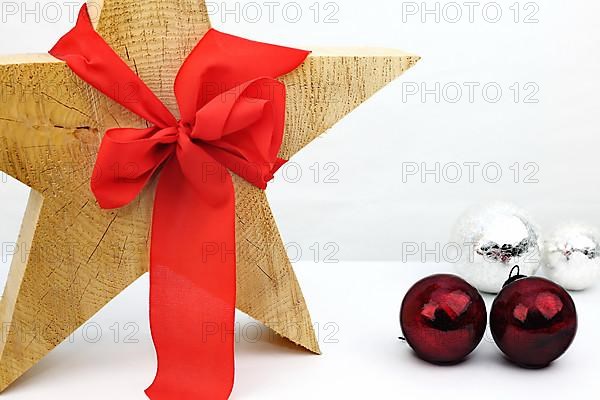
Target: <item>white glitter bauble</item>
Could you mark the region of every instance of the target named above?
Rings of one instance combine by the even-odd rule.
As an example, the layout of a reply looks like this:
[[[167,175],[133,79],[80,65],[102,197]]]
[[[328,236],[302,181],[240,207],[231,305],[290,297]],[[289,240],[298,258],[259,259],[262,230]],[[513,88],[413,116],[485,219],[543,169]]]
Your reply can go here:
[[[544,259],[544,272],[548,277],[569,290],[583,290],[589,288],[600,280],[600,233],[593,227],[582,224],[570,223],[559,227],[550,234],[545,244]]]
[[[521,274],[529,276],[535,275],[541,265],[543,243],[540,235],[540,231],[525,212],[512,204],[504,203],[493,203],[473,208],[460,217],[453,231],[451,242],[461,251],[457,256],[456,270],[465,279],[479,290],[490,293],[498,293],[509,277],[511,272],[515,265],[519,265]]]

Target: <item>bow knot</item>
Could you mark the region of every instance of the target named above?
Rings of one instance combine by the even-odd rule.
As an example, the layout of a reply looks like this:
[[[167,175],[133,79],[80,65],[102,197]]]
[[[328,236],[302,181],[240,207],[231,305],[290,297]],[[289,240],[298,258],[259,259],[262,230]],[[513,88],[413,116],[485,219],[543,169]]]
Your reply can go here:
[[[153,135],[155,139],[164,139],[165,144],[169,143],[176,143],[181,133],[184,132],[183,126],[179,125],[171,127],[163,128],[154,128],[155,132]]]
[[[189,137],[192,131],[190,124],[183,121],[179,120],[177,125],[176,128],[176,136],[178,137],[182,135],[187,136]]]

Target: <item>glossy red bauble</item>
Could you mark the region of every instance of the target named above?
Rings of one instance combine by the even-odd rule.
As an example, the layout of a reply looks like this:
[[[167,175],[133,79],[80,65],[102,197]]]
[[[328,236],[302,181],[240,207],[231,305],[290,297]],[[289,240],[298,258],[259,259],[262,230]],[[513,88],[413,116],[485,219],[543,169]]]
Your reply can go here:
[[[484,301],[478,291],[461,278],[453,275],[435,275],[417,282],[407,293],[402,304],[400,319],[405,339],[419,357],[429,362],[440,364],[456,363],[462,360],[475,349],[482,339],[486,328],[487,314]]]
[[[577,315],[575,305],[570,295],[560,286],[546,279],[537,277],[526,278],[521,277],[508,283],[498,295],[493,304],[490,316],[491,332],[496,343],[509,359],[519,365],[529,368],[543,368],[564,354],[573,341],[577,330]]]

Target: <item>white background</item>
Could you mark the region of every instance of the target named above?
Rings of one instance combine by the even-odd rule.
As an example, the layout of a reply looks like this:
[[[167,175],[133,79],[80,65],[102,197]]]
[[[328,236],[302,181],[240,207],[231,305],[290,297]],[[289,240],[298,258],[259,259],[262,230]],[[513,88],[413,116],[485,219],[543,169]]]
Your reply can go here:
[[[258,23],[251,21],[256,14],[247,4],[264,2],[240,1],[237,14],[224,14],[223,3],[235,10],[236,1],[217,2],[212,23],[221,30],[259,40],[309,48],[313,46],[372,46],[398,48],[423,56],[421,62],[296,157],[287,177],[280,176],[268,191],[285,242],[294,250],[293,258],[317,261],[303,263],[298,269],[317,323],[339,323],[340,344],[322,344],[328,355],[322,358],[300,355],[281,344],[250,345],[243,341],[238,350],[238,398],[281,398],[280,387],[266,384],[289,381],[285,398],[305,398],[310,393],[325,393],[318,398],[336,398],[336,392],[393,399],[403,391],[419,398],[443,394],[450,388],[475,386],[469,397],[513,397],[541,390],[552,398],[560,398],[577,388],[598,390],[595,365],[598,318],[591,306],[599,291],[577,294],[587,313],[583,319],[580,337],[570,356],[546,371],[536,373],[514,369],[499,360],[492,343],[485,342],[473,360],[453,369],[434,369],[411,358],[393,339],[399,334],[395,315],[405,289],[419,276],[452,267],[444,262],[435,267],[436,256],[426,256],[427,265],[403,263],[403,243],[418,243],[423,252],[447,241],[451,226],[462,211],[474,203],[498,199],[516,202],[533,214],[545,231],[561,221],[574,219],[600,225],[599,186],[596,182],[598,145],[600,71],[600,3],[587,0],[565,0],[476,2],[473,15],[464,3],[426,1],[427,8],[440,10],[423,16],[423,2],[337,0],[334,8],[325,0],[282,1],[270,22],[266,6]],[[132,399],[151,378],[153,354],[144,324],[145,284],[143,280],[126,294],[130,308],[114,306],[98,316],[106,333],[114,321],[138,321],[142,328],[138,345],[93,345],[84,340],[66,345],[28,373],[6,398],[57,398],[64,388],[83,395],[91,379],[107,374]],[[69,17],[70,1],[0,1],[0,54],[44,52],[74,23]],[[3,176],[0,181],[0,243],[15,241],[27,197],[27,189]],[[403,176],[403,171],[416,164],[420,168],[439,169],[441,176]],[[299,5],[303,16],[293,24],[294,10],[281,11],[292,2]],[[102,399],[115,393],[108,384],[93,391]],[[323,263],[327,260],[368,261],[352,265]],[[471,180],[465,163],[479,163]],[[10,259],[2,253],[2,274],[6,274]],[[462,179],[455,184],[456,164],[462,165]],[[297,166],[303,173],[299,182],[291,181]],[[48,4],[59,5],[63,15],[57,17]],[[326,174],[335,169],[334,182],[327,183]],[[463,89],[462,98],[456,101],[456,86]],[[498,7],[502,12],[499,22],[493,23]],[[408,257],[417,263],[425,253]],[[471,100],[467,85],[476,86]],[[39,11],[25,14],[25,5]],[[503,94],[493,103],[498,86]],[[374,264],[378,260],[396,261],[390,264]],[[316,23],[313,6],[320,10]],[[458,9],[463,17],[454,23]],[[325,18],[334,10],[333,22]],[[495,183],[498,168],[503,176]],[[423,99],[423,88],[431,91]],[[319,177],[313,171],[318,162]]]
[[[326,0],[285,0],[275,9],[272,24],[267,7],[262,7],[263,17],[257,22],[249,21],[256,15],[247,4],[265,4],[261,1],[216,1],[212,23],[221,30],[261,40],[296,46],[371,46],[397,48],[423,56],[422,61],[294,158],[285,178],[280,177],[268,192],[285,242],[305,259],[315,259],[315,248],[321,248],[318,260],[330,255],[339,260],[402,260],[403,243],[419,243],[422,250],[446,243],[453,223],[461,212],[473,204],[491,200],[511,200],[528,210],[546,230],[563,221],[574,219],[600,225],[600,186],[596,184],[600,118],[600,78],[600,40],[600,3],[585,0],[518,2],[519,22],[515,23],[515,1],[480,2],[471,16],[463,3],[426,1],[427,9],[439,8],[439,14],[425,14],[420,1],[415,3],[387,0],[337,1],[336,23],[325,22],[333,9]],[[0,53],[46,52],[71,25],[68,0],[49,0],[34,14],[4,15],[0,28]],[[24,191],[12,182],[0,184],[0,241],[14,240],[25,200]],[[440,170],[439,184],[435,174],[403,177],[403,172],[416,164],[421,169]],[[299,4],[302,15],[298,23],[289,22],[296,16],[289,4]],[[56,11],[46,4],[61,4],[61,18],[54,22]],[[446,4],[458,4],[463,18],[452,24],[457,8]],[[472,181],[466,163],[478,163]],[[499,22],[491,23],[497,7],[503,11]],[[498,103],[492,103],[497,86],[503,90]],[[457,85],[463,88],[462,99],[455,103]],[[452,184],[459,164],[462,180]],[[402,11],[416,4],[417,15]],[[467,85],[477,85],[472,100]],[[223,3],[229,8],[240,12],[225,14]],[[314,3],[321,10],[315,23]],[[294,178],[299,168],[303,176],[297,183]],[[421,253],[408,258],[420,262]],[[434,90],[422,99],[423,89]],[[25,1],[32,10],[37,1]],[[515,100],[515,82],[521,90]],[[441,86],[437,103],[435,85]],[[528,16],[538,23],[524,23]],[[326,178],[334,170],[333,183]],[[500,181],[492,184],[500,170]],[[2,10],[9,1],[1,0]],[[320,173],[315,177],[315,162]]]

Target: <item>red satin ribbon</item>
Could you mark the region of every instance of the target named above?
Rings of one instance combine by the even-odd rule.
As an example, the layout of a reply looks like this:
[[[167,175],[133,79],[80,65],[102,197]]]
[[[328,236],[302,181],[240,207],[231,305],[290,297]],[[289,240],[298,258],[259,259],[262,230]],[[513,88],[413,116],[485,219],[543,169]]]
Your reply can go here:
[[[146,129],[120,128],[107,130],[100,147],[91,184],[92,190],[102,208],[119,208],[131,202],[155,174],[160,174],[153,211],[150,269],[150,323],[158,360],[158,370],[154,382],[145,392],[152,400],[227,399],[231,393],[234,376],[234,337],[236,286],[236,249],[234,188],[228,169],[263,190],[284,161],[277,157],[283,138],[285,110],[285,85],[274,79],[296,69],[307,58],[308,52],[256,42],[209,30],[184,62],[177,76],[174,89],[181,116],[178,121],[135,73],[130,69],[94,30],[85,5],[81,10],[76,26],[55,45],[50,54],[66,62],[75,74],[152,125]]]

